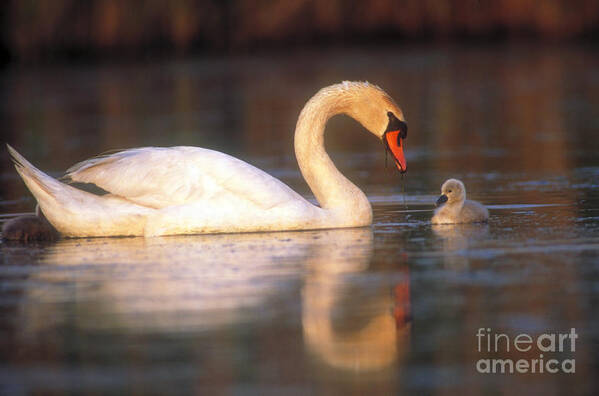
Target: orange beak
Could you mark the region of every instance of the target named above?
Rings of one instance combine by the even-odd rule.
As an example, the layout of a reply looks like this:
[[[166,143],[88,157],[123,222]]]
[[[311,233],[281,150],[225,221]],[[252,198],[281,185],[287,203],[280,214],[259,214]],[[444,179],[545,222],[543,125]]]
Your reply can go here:
[[[395,159],[396,165],[401,173],[405,173],[407,170],[407,164],[404,156],[403,149],[403,140],[400,136],[400,131],[399,130],[395,131],[386,132],[383,139],[386,146],[387,150],[389,150]]]

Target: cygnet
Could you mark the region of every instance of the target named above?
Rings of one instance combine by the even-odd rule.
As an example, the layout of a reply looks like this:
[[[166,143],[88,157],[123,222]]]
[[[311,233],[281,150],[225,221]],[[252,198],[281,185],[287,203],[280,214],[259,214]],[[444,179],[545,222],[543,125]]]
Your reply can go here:
[[[487,222],[489,215],[488,210],[480,203],[466,199],[466,190],[464,185],[460,180],[454,179],[449,179],[443,183],[441,190],[442,194],[436,202],[437,208],[431,220],[432,224],[447,224],[464,223]]]

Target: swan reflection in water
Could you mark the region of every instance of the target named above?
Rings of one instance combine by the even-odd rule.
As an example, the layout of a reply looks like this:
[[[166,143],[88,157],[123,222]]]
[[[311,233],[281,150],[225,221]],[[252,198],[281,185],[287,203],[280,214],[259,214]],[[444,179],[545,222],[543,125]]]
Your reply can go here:
[[[404,356],[409,339],[411,325],[410,308],[409,273],[396,268],[392,280],[384,273],[363,273],[369,266],[373,250],[371,230],[361,230],[364,234],[360,244],[343,242],[334,246],[320,246],[317,254],[307,260],[306,265],[307,272],[302,293],[302,320],[304,339],[309,351],[319,361],[332,368],[364,372],[378,370],[387,368]]]
[[[43,265],[38,266],[26,283],[22,326],[25,334],[67,324],[86,329],[138,333],[215,331],[227,326],[267,322],[281,309],[282,296],[289,302],[301,298],[304,341],[310,356],[335,368],[358,370],[381,369],[397,361],[402,354],[409,335],[409,277],[400,275],[390,277],[383,272],[367,272],[373,251],[373,237],[371,228],[333,230],[144,238],[97,239],[64,239],[45,249],[39,259]],[[294,307],[285,307],[291,313]]]

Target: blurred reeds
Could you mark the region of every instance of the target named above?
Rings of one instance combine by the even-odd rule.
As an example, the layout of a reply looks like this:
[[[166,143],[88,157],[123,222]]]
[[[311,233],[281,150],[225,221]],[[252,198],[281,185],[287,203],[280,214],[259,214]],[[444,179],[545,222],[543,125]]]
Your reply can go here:
[[[11,60],[24,61],[83,56],[137,55],[163,51],[180,54],[207,50],[220,51],[246,50],[265,45],[282,47],[326,42],[346,44],[367,43],[378,38],[405,39],[421,38],[435,40],[442,39],[531,37],[554,40],[591,37],[596,34],[599,16],[599,1],[589,0],[342,0],[182,0],[173,1],[153,0],[7,0],[0,5],[2,24],[2,50]]]

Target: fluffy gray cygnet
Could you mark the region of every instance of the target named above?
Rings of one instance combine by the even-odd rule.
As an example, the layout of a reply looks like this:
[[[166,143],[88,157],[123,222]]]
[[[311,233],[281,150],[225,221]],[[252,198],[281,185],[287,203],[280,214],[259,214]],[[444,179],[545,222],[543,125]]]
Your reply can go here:
[[[441,190],[442,194],[436,202],[437,208],[431,220],[432,224],[449,224],[464,223],[487,222],[489,215],[488,210],[480,203],[466,199],[466,190],[464,184],[460,181],[456,179],[449,179],[443,183]]]

